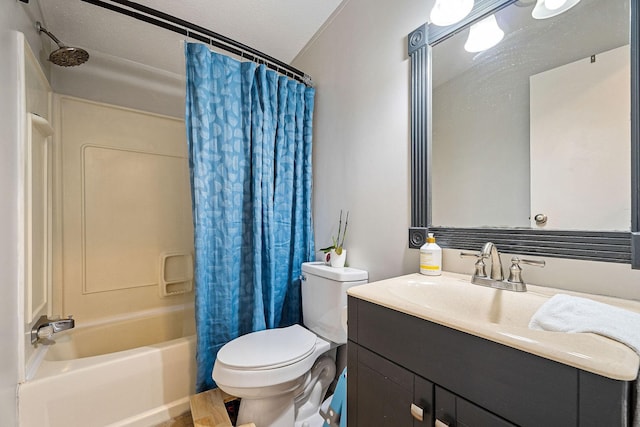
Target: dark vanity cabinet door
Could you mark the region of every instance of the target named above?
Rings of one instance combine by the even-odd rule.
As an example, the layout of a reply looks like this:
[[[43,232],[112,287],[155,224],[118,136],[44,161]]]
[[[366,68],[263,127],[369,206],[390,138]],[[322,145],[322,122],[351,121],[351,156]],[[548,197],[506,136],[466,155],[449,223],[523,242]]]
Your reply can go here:
[[[349,351],[355,355],[357,367],[351,370],[353,381],[358,391],[353,411],[348,411],[349,416],[348,425],[362,426],[405,427],[433,426],[442,427],[517,427],[498,417],[409,371],[354,343],[349,343]]]
[[[446,426],[453,427],[517,427],[517,426],[467,401],[440,387],[435,386],[435,409],[436,427],[442,427]]]
[[[613,380],[556,362],[368,302],[350,297],[348,308],[348,376],[347,391],[349,427],[393,426],[510,427],[625,427],[629,426],[632,382]]]
[[[433,426],[433,384],[415,375],[411,372],[351,342],[348,349],[351,356],[348,374],[354,380],[348,379],[348,393],[350,388],[357,389],[357,393],[350,393],[356,400],[348,403],[348,408],[353,406],[354,410],[348,409],[348,425],[355,426],[413,427],[426,426]]]

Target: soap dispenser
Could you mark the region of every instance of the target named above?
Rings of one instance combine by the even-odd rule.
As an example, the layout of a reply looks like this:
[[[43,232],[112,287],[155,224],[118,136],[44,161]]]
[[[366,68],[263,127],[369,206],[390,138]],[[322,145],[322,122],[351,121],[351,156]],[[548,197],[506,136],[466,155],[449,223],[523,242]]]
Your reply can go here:
[[[441,275],[442,271],[442,250],[436,243],[433,233],[428,233],[428,236],[424,245],[420,249],[420,273],[426,275],[433,275],[431,276]]]

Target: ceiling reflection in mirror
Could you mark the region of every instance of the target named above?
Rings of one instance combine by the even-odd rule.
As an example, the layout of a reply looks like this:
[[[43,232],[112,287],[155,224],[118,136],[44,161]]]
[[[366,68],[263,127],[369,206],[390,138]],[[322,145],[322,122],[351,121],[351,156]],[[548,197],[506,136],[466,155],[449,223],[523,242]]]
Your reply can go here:
[[[629,33],[630,9],[628,0],[583,0],[566,12],[549,19],[533,19],[531,15],[535,1],[521,0],[497,12],[496,21],[505,34],[500,43],[482,52],[470,53],[463,49],[469,33],[468,28],[432,47],[432,225],[443,227],[507,227],[574,230],[629,231],[631,220],[630,195],[630,106]],[[545,215],[546,222],[534,221],[536,215]]]

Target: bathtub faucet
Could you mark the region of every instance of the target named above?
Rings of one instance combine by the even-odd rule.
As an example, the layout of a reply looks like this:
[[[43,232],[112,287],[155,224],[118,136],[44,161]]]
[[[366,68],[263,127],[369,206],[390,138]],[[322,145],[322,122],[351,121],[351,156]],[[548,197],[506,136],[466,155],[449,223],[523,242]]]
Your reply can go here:
[[[34,325],[31,331],[31,343],[34,344],[41,340],[43,341],[51,338],[56,333],[76,327],[75,326],[75,321],[70,314],[67,319],[49,319],[46,315],[42,315]]]

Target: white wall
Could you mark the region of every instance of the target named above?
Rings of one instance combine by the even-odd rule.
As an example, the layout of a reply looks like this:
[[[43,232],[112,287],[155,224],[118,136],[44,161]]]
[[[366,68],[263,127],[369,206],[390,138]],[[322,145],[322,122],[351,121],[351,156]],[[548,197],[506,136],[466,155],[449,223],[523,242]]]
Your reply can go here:
[[[0,193],[3,199],[0,208],[0,269],[2,273],[0,307],[0,340],[2,347],[0,354],[0,425],[9,427],[17,424],[17,414],[16,395],[18,372],[18,333],[19,325],[17,309],[18,303],[18,260],[17,224],[18,218],[17,182],[18,178],[17,159],[17,127],[18,119],[16,106],[18,101],[16,61],[11,59],[17,56],[17,40],[12,30],[24,32],[28,41],[37,56],[42,49],[40,39],[33,25],[36,19],[42,19],[33,1],[29,6],[14,0],[5,0],[0,5],[0,50],[4,59],[0,63]]]
[[[529,102],[528,69],[523,69],[521,73],[507,73],[496,71],[505,68],[503,61],[497,61],[502,56],[497,55],[478,67],[449,80],[435,89],[433,95],[433,159],[438,159],[432,163],[432,220],[434,225],[454,227],[528,227],[530,223],[529,170]],[[446,42],[433,48],[434,62],[438,60],[439,48],[445,47]],[[460,201],[475,209],[460,209]],[[501,183],[497,189],[489,183]],[[483,79],[483,85],[478,85],[479,77]],[[521,70],[517,66],[509,70]]]
[[[90,60],[79,67],[68,68],[58,67],[53,67],[51,71],[51,85],[55,93],[69,95],[81,98],[180,118],[184,118],[185,110],[185,76],[164,71],[135,62],[97,52],[92,50]],[[182,56],[182,51],[177,48],[173,50],[168,50],[167,54]]]
[[[418,250],[409,250],[407,232],[410,220],[410,183],[409,84],[410,66],[406,51],[406,35],[426,21],[433,2],[420,0],[347,0],[333,18],[292,63],[313,77],[317,90],[314,130],[314,217],[317,249],[331,243],[331,234],[336,232],[340,209],[350,210],[351,216],[346,244],[350,266],[369,269],[371,281],[418,271]],[[530,283],[640,300],[640,270],[631,270],[629,265],[547,258],[545,269],[527,268],[523,275]],[[472,274],[474,260],[458,258],[458,251],[447,250],[442,264],[445,270]],[[509,265],[506,254],[502,263]]]
[[[314,213],[316,248],[331,245],[331,235],[336,233],[340,209],[350,211],[349,229],[345,244],[348,251],[347,260],[351,266],[369,270],[371,281],[416,271],[418,264],[418,251],[408,249],[408,230],[410,219],[410,181],[409,86],[410,64],[407,53],[407,34],[426,21],[432,2],[421,0],[349,0],[292,64],[313,77],[317,90],[314,123]]]

